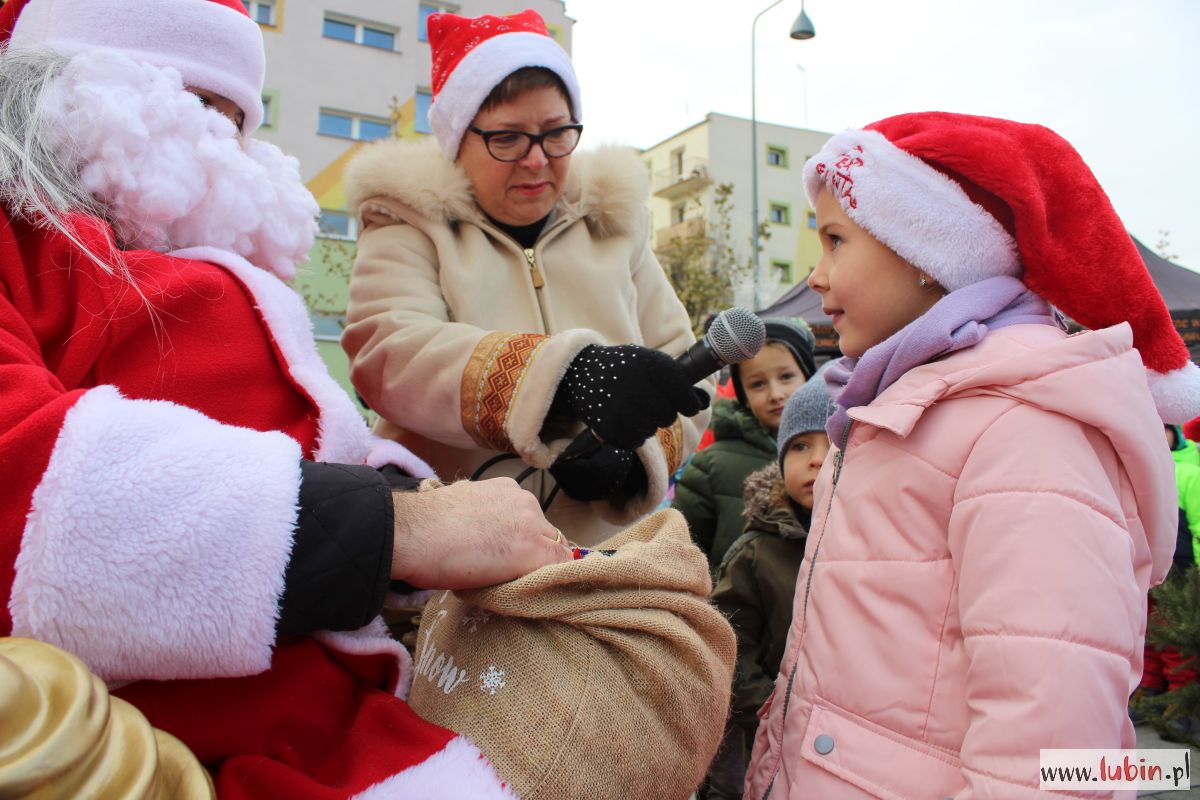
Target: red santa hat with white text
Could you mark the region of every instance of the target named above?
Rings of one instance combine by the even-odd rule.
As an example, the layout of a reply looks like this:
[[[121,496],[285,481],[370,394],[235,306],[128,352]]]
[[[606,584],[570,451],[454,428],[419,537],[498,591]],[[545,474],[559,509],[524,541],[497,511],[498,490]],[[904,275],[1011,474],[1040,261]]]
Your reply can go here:
[[[540,67],[550,70],[562,80],[568,92],[574,121],[583,122],[579,85],[569,55],[549,34],[542,17],[532,10],[528,9],[517,14],[506,16],[485,15],[473,18],[444,13],[430,15],[426,22],[432,62],[431,74],[433,98],[429,113],[430,125],[445,154],[452,159],[456,158],[462,138],[487,96],[510,74],[524,67]]]
[[[265,56],[261,31],[240,0],[9,0],[0,10],[0,41],[7,41],[10,51],[44,49],[70,56],[105,48],[118,51],[137,61],[179,70],[185,85],[213,92],[234,101],[246,116],[242,132],[250,135],[263,121],[262,90],[265,73]]]
[[[922,112],[896,116],[834,135],[804,167],[804,183],[809,202],[815,204],[818,191],[828,187],[850,219],[914,266],[930,275],[949,291],[998,275],[1017,276],[1034,292],[1088,329],[1103,328],[1127,321],[1147,372],[1157,409],[1164,422],[1184,422],[1200,413],[1200,369],[1194,364],[1142,259],[1097,179],[1069,143],[1045,127],[993,118],[938,112]]]

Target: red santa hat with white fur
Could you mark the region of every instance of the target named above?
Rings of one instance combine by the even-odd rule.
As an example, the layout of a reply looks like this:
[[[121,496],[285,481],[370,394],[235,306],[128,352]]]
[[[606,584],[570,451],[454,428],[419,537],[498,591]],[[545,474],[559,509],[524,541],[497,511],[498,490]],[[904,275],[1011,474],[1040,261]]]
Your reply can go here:
[[[138,61],[179,70],[185,85],[213,92],[234,101],[245,115],[243,132],[250,135],[263,121],[262,90],[265,73],[265,56],[261,31],[240,0],[9,0],[0,10],[0,41],[7,41],[10,51],[44,49],[70,56],[99,49],[112,49]]]
[[[579,85],[569,55],[549,34],[543,19],[535,10],[527,9],[521,13],[505,16],[484,15],[473,18],[444,13],[430,15],[427,24],[432,63],[431,73],[433,98],[429,113],[430,126],[445,154],[452,159],[456,158],[462,138],[487,96],[510,74],[524,67],[540,67],[550,70],[562,80],[569,96],[574,122],[582,122],[582,109]]]
[[[1030,289],[1088,329],[1128,323],[1145,367],[1158,412],[1165,422],[1184,422],[1200,413],[1200,368],[1190,362],[1189,354],[1141,257],[1097,179],[1069,143],[1045,127],[993,118],[938,112],[923,112],[896,116],[835,135],[804,167],[804,185],[811,204],[822,187],[830,189],[854,223],[951,291],[995,275],[1018,276]]]

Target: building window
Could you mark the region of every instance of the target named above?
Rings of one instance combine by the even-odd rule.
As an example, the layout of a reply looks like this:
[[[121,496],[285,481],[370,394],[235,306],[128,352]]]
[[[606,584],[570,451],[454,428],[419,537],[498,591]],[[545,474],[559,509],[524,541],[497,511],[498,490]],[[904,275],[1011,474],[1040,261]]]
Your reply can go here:
[[[325,16],[323,24],[323,33],[324,37],[390,51],[395,51],[395,29],[378,23],[357,22],[347,19]]]
[[[790,208],[787,204],[772,202],[769,207],[769,221],[774,224],[785,225],[790,225]]]
[[[432,95],[429,91],[418,90],[415,94],[415,111],[414,130],[418,132],[428,134],[433,132],[429,122],[429,112],[432,100]]]
[[[684,222],[686,214],[686,205],[683,203],[679,203],[671,206],[671,224],[680,224]]]
[[[767,148],[766,160],[768,165],[784,168],[788,168],[788,151],[784,147],[768,145]]]
[[[425,3],[419,3],[418,29],[417,33],[419,41],[428,41],[427,34],[427,20],[430,15],[436,13],[455,12],[456,8],[441,5]]]
[[[365,119],[358,119],[359,127],[358,135],[354,137],[365,141],[374,141],[374,140],[387,137],[391,131],[391,123],[389,122]]]
[[[266,90],[262,93],[263,119],[262,128],[268,130],[272,130],[276,128],[278,124],[278,91]]]
[[[562,28],[554,23],[546,22],[547,31],[554,40],[561,45],[563,41],[562,36]]]
[[[771,267],[774,278],[781,284],[789,284],[793,283],[792,270],[792,263],[784,260],[772,260]]]
[[[344,211],[326,210],[322,209],[320,214],[319,221],[319,235],[327,237],[345,239],[355,239],[357,234],[357,219]]]
[[[817,226],[817,223],[815,211],[809,210],[807,213],[807,226],[809,229],[816,230]]]
[[[671,151],[669,156],[671,175],[676,178],[682,177],[684,169],[685,152],[685,148],[679,148]]]
[[[322,135],[365,141],[370,141],[386,137],[391,133],[391,122],[381,119],[324,110],[319,113],[318,133]]]
[[[395,50],[395,33],[391,31],[387,31],[370,27],[365,25],[361,27],[362,33],[362,44],[368,46],[386,50]]]
[[[356,38],[356,25],[335,19],[325,18],[323,28],[323,37],[337,39],[350,42],[355,42]]]
[[[260,25],[271,26],[275,26],[275,0],[255,0],[251,1],[243,0],[243,4],[251,18]]]

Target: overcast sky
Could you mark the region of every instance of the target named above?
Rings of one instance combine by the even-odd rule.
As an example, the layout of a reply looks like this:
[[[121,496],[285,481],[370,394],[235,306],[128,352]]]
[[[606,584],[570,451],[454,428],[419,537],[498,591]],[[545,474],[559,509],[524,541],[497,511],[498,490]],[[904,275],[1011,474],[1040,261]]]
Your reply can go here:
[[[1165,229],[1178,262],[1200,271],[1200,1],[1182,0],[805,0],[818,35],[809,41],[793,41],[787,36],[801,0],[785,0],[762,16],[757,25],[757,111],[760,120],[833,132],[905,111],[942,110],[998,116],[1047,125],[1072,142],[1097,175],[1129,230],[1153,250]],[[573,53],[582,88],[587,142],[613,141],[645,148],[699,121],[710,111],[750,118],[751,24],[771,0],[565,0],[567,14],[575,20]]]

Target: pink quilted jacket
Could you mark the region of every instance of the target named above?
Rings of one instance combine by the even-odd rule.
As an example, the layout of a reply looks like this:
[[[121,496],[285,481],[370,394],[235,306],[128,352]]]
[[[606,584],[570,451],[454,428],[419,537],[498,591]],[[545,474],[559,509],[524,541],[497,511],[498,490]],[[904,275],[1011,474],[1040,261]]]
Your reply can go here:
[[[823,800],[1064,797],[1037,791],[1039,748],[1132,748],[1135,740],[1125,704],[1140,675],[1148,588],[1164,578],[1174,547],[1177,501],[1171,461],[1128,325],[1068,337],[1050,326],[1018,325],[993,332],[979,345],[910,371],[869,405],[850,411],[854,422],[843,452],[828,460],[818,482],[813,520],[795,596],[793,620],[776,690],[764,708],[746,786],[746,798]]]

